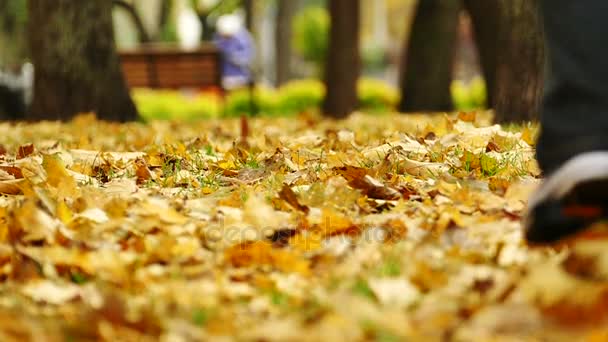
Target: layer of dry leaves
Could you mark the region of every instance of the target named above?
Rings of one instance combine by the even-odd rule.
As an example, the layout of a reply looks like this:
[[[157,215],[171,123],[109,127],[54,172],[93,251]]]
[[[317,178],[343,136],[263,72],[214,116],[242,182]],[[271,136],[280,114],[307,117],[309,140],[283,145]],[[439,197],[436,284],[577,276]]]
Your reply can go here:
[[[69,123],[0,124],[0,297],[0,341],[196,341],[207,340],[280,341],[430,340],[479,341],[576,340],[605,341],[608,337],[605,321],[608,314],[608,242],[600,228],[559,248],[528,248],[523,241],[520,221],[529,195],[540,182],[533,145],[536,128],[527,126],[512,133],[490,125],[486,114],[465,113],[438,116],[356,115],[339,123],[305,115],[297,118],[218,121],[184,124],[164,123],[116,125],[99,122],[87,114]]]

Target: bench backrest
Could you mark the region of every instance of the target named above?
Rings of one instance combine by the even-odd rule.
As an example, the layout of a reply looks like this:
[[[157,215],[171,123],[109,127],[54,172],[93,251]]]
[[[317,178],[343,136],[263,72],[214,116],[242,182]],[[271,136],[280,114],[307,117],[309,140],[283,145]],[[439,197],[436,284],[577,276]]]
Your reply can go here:
[[[221,90],[221,53],[212,45],[204,45],[192,50],[183,50],[174,46],[148,44],[141,46],[134,50],[119,52],[122,67],[127,83],[130,87],[161,88],[192,88]]]

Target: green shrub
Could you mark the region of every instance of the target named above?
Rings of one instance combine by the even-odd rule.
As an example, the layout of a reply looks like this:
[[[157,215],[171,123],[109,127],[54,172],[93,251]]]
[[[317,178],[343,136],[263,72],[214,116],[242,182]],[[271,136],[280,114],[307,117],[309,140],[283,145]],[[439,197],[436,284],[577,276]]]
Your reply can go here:
[[[220,112],[220,101],[219,97],[213,94],[198,94],[195,96],[186,96],[178,91],[164,90],[135,89],[132,94],[136,105],[141,116],[145,120],[168,120],[172,119],[181,120],[193,120],[217,117]]]
[[[228,93],[224,100],[212,93],[197,93],[190,96],[179,91],[165,90],[136,89],[131,93],[143,120],[192,120],[219,117],[217,116],[234,117],[251,114],[250,91],[247,87]],[[320,109],[326,93],[325,85],[321,81],[314,79],[302,79],[289,82],[277,90],[259,86],[254,89],[254,98],[256,109],[256,113],[262,116],[284,115],[292,115]],[[398,91],[383,81],[369,78],[361,78],[358,83],[358,94],[361,110],[372,112],[390,111],[395,109],[399,99]]]
[[[477,108],[483,108],[487,106],[487,90],[485,82],[482,77],[477,77],[472,80],[470,87],[470,92],[472,101]]]
[[[281,114],[297,114],[308,110],[320,108],[325,94],[325,87],[323,83],[317,80],[311,79],[305,79],[303,80],[295,80],[287,83],[279,89],[279,99],[278,112]]]
[[[225,106],[223,111],[223,115],[229,117],[233,117],[251,113],[251,106],[250,89],[246,88],[230,91],[225,100]],[[254,90],[254,104],[256,113],[262,115],[274,115],[277,110],[277,95],[274,90],[261,86],[257,86]]]
[[[399,94],[398,90],[383,81],[369,78],[361,78],[358,83],[358,96],[361,109],[372,111],[387,111],[395,109],[399,101]]]
[[[326,93],[325,86],[321,81],[313,79],[303,79],[289,82],[279,89],[279,107],[277,111],[281,114],[287,114],[300,113],[308,110],[320,108]],[[358,96],[361,109],[372,111],[384,111],[393,110],[396,106],[399,100],[399,94],[397,90],[383,81],[369,78],[361,78],[358,83]]]
[[[452,82],[451,89],[452,98],[454,105],[457,110],[468,110],[485,108],[487,95],[485,83],[483,79],[479,77],[476,77],[468,84],[458,80]]]
[[[320,76],[327,56],[330,22],[329,14],[325,8],[321,7],[308,7],[295,16],[293,23],[293,43],[295,51],[299,54],[306,60],[315,64]]]

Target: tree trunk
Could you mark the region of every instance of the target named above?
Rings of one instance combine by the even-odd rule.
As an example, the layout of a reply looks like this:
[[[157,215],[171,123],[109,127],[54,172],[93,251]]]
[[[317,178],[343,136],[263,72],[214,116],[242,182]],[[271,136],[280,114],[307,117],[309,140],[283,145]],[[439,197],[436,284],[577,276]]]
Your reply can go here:
[[[161,7],[159,12],[158,23],[158,30],[155,35],[154,39],[159,40],[162,33],[166,26],[169,22],[172,9],[174,7],[173,0],[163,0],[160,5]]]
[[[498,50],[496,73],[496,82],[494,90],[494,107],[496,114],[495,121],[499,123],[512,122],[523,122],[537,119],[543,92],[544,60],[544,42],[538,7],[538,0],[499,0],[501,14],[499,23]]]
[[[408,44],[404,44],[407,48],[402,55],[402,59],[400,83],[402,98],[399,108],[401,112],[428,111],[447,111],[453,108],[450,91],[450,86],[452,78],[452,69],[458,30],[460,1],[450,0],[419,0]]]
[[[325,80],[327,92],[323,108],[325,114],[331,117],[344,118],[354,111],[357,105],[357,82],[360,71],[359,38],[360,0],[328,0],[331,22],[327,62],[325,69]]]
[[[243,5],[245,13],[245,26],[249,32],[253,32],[254,12],[254,1],[252,0],[243,0]]]
[[[292,20],[298,5],[296,0],[278,0],[277,7],[277,12],[275,33],[276,55],[276,85],[280,86],[288,81],[291,77],[290,70],[291,58]]]
[[[465,7],[471,17],[481,68],[486,85],[487,93],[487,103],[490,108],[494,108],[496,104],[494,99],[496,91],[496,80],[497,62],[498,54],[504,52],[500,47],[498,43],[499,23],[501,16],[500,8],[497,0],[464,0]]]
[[[129,121],[137,118],[137,112],[123,77],[115,47],[111,14],[112,2],[104,0],[75,1],[71,0],[28,0],[29,16],[29,43],[33,63],[35,67],[34,99],[27,118],[32,120],[53,119],[66,120],[81,112],[96,112],[100,119],[115,121]]]

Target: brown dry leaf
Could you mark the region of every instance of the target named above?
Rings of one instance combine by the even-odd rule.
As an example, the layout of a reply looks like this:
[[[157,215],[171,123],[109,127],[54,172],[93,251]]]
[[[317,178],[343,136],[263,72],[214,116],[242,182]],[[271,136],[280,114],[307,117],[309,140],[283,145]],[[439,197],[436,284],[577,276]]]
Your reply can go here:
[[[294,191],[286,184],[284,184],[283,187],[279,193],[279,197],[290,205],[295,209],[304,213],[307,214],[310,210],[307,206],[300,204],[300,203]]]
[[[49,155],[44,155],[42,164],[47,174],[47,181],[49,185],[55,188],[56,194],[59,198],[65,198],[78,196],[79,192],[75,179],[71,176],[60,160],[56,157]]]
[[[504,195],[511,183],[508,179],[497,177],[490,177],[488,185],[490,190],[495,193],[499,195]]]
[[[264,241],[256,241],[236,245],[226,250],[225,255],[226,259],[235,267],[253,267],[261,265],[266,265],[274,267],[284,272],[295,272],[304,275],[309,274],[310,270],[309,261],[298,255],[290,251],[273,248],[272,244]]]
[[[382,225],[387,232],[387,237],[386,242],[390,242],[394,243],[402,240],[407,237],[408,227],[405,222],[401,219],[395,219],[388,220],[388,221]]]
[[[443,234],[447,229],[452,227],[453,225],[457,227],[464,227],[466,226],[459,211],[452,207],[448,208],[442,208],[439,214],[439,216],[435,224],[434,231],[439,234]]]
[[[257,235],[265,235],[263,236],[259,236],[258,239],[263,238],[288,225],[290,216],[288,213],[278,211],[274,209],[266,198],[263,198],[259,193],[250,193],[244,205],[244,209],[242,218],[244,223],[249,224],[255,230]]]
[[[460,112],[458,115],[458,119],[465,122],[475,122],[476,120],[476,114],[478,114],[474,111],[470,112]]]
[[[0,165],[0,170],[3,171],[12,176],[16,179],[20,179],[23,178],[23,175],[20,168],[16,166],[6,165]]]
[[[385,185],[381,182],[366,174],[363,178],[355,178],[349,181],[349,185],[356,189],[362,190],[363,194],[370,198],[376,199],[391,200],[396,200],[401,198],[401,193],[395,189],[392,188]]]
[[[521,139],[529,145],[531,146],[535,146],[538,136],[538,129],[539,128],[535,129],[528,126],[526,127],[525,127],[522,133]]]
[[[40,241],[44,241],[48,243],[54,243],[56,231],[59,223],[44,210],[40,208],[34,200],[27,200],[18,208],[14,210],[15,219],[19,226],[22,232],[21,240],[25,242]]]
[[[17,153],[17,159],[23,159],[29,156],[34,153],[34,145],[30,143],[31,144],[27,144],[19,146]]]
[[[135,180],[131,179],[126,179],[115,179],[105,184],[104,187],[105,192],[110,196],[115,197],[129,197],[139,191],[138,187]]]
[[[75,149],[68,150],[76,164],[76,161],[94,168],[109,162],[118,164],[119,165],[125,165],[139,158],[145,158],[147,153],[139,152],[105,152],[89,150]]]
[[[153,179],[153,174],[146,163],[146,161],[142,158],[137,158],[135,161],[135,165],[136,169],[135,173],[137,177],[137,184],[142,184],[148,181]]]
[[[485,151],[488,152],[500,152],[501,147],[496,143],[494,141],[490,141],[486,147]]]
[[[422,162],[412,160],[407,158],[403,158],[400,165],[407,173],[411,175],[425,178],[434,177],[438,177],[445,173],[449,170],[448,166],[442,163]]]
[[[397,150],[402,151],[406,153],[419,153],[426,150],[424,145],[415,140],[405,136],[403,141],[396,141],[385,144],[375,147],[370,147],[366,149],[361,153],[363,157],[368,160],[374,160],[379,161],[385,159],[390,152]]]
[[[170,207],[168,203],[162,200],[158,199],[150,198],[150,199],[138,205],[137,207],[133,208],[133,212],[143,217],[152,217],[160,219],[163,222],[169,224],[175,224],[179,225],[184,224],[189,221],[187,217],[177,212],[174,208]]]
[[[364,177],[368,174],[368,170],[364,168],[347,165],[346,166],[338,167],[334,168],[334,171],[342,176],[348,181],[352,181],[363,178]]]
[[[479,155],[477,155],[471,152],[472,151],[465,150],[461,158],[461,162],[462,162],[465,168],[465,170],[476,170],[480,168],[481,167],[481,163]]]
[[[350,218],[339,212],[333,209],[329,208],[325,208],[321,211],[321,215],[319,223],[315,230],[316,231],[324,236],[334,236],[332,235],[359,233],[359,229],[355,226]]]
[[[524,211],[527,205],[528,199],[539,186],[539,182],[535,180],[529,180],[513,183],[509,186],[504,196],[507,202],[506,210],[511,213],[520,213]]]
[[[42,302],[56,305],[60,305],[73,300],[79,296],[80,290],[78,286],[71,284],[57,284],[54,282],[47,280],[36,280],[25,285],[21,290],[26,296],[37,302]]]
[[[8,180],[4,181],[0,181],[0,194],[7,195],[18,195],[22,193],[22,191],[20,185],[24,182],[21,180]]]

